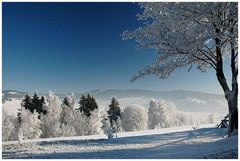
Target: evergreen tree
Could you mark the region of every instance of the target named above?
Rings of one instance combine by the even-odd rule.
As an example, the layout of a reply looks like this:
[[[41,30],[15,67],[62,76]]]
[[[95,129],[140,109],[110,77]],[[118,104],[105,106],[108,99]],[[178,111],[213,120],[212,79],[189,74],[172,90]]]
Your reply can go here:
[[[86,99],[85,95],[82,95],[79,102],[80,108],[79,106],[78,110],[83,111],[84,106],[86,103],[85,104],[86,100]]]
[[[33,109],[37,111],[39,114],[39,111],[41,107],[39,106],[41,106],[41,102],[39,97],[36,92],[35,92],[32,98],[32,101],[31,99]]]
[[[66,105],[67,106],[71,109],[74,110],[75,98],[74,94],[69,95],[65,96],[63,100],[62,105]]]
[[[28,110],[32,113],[34,112],[34,109],[33,109],[31,96],[27,94],[26,96],[25,94],[25,96],[21,103],[21,107]],[[19,109],[18,108],[19,112],[18,113],[17,112],[18,122],[21,123],[21,111],[23,110]]]
[[[45,115],[47,112],[45,104],[46,105],[45,97],[43,96],[42,95],[40,100],[41,104],[41,109],[40,113],[43,113]]]
[[[36,92],[35,92],[32,98],[31,102],[33,110],[34,111],[35,109],[37,113],[42,114],[40,113],[46,114],[47,110],[46,112],[46,109],[44,109],[45,99],[43,96],[40,98],[39,97]],[[31,112],[33,113],[32,110]]]
[[[117,120],[120,119],[121,115],[121,109],[120,109],[118,101],[113,97],[111,101],[111,104],[109,106],[108,115],[110,122],[111,127],[114,128],[113,126],[114,122],[113,124],[114,121],[116,125],[117,124]]]
[[[63,102],[62,104],[67,106],[70,107],[70,104],[67,98],[68,97],[64,97]]]
[[[86,115],[88,117],[92,114],[90,113],[96,109],[98,109],[98,106],[96,102],[94,97],[89,94],[86,96],[82,95],[79,102],[80,106],[78,109],[79,111],[84,113],[84,115]]]
[[[32,101],[31,96],[27,94],[26,96],[25,94],[25,96],[21,103],[21,106],[24,107],[24,108],[30,110],[33,114],[34,110],[34,109],[32,105]]]
[[[90,110],[91,111],[95,111],[93,110],[98,109],[98,106],[96,102],[94,97],[89,94],[87,96],[87,102],[89,106]]]

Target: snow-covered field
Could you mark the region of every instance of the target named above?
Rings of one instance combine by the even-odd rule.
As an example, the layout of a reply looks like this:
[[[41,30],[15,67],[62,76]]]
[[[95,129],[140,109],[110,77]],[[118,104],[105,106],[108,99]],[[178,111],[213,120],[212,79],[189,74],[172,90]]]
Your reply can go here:
[[[172,158],[170,159],[179,158],[238,158],[238,137],[234,136],[229,138],[225,138],[227,129],[219,129],[204,125],[206,127],[193,130],[193,127],[189,126],[152,130],[133,132],[119,133],[117,138],[108,140],[105,135],[98,135],[74,137],[31,140],[25,140],[21,146],[17,141],[9,142],[3,142],[2,153],[2,158],[7,159],[25,158],[44,159],[55,159],[59,158],[64,159],[109,159],[163,159]]]

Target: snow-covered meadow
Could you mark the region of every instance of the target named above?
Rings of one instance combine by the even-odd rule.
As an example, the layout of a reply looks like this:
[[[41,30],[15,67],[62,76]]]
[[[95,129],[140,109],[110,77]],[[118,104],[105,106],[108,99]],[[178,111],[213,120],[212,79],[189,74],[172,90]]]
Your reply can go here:
[[[107,102],[103,103],[99,98],[96,102],[100,104],[99,109],[92,111],[90,118],[76,111],[79,105],[74,95],[66,95],[70,104],[68,108],[63,104],[63,100],[51,91],[46,98],[45,108],[49,112],[38,119],[39,114],[30,112],[19,105],[23,100],[11,98],[5,101],[3,109],[3,130],[2,157],[5,159],[18,159],[16,158],[31,159],[71,159],[105,159],[155,159],[178,158],[237,158],[237,137],[226,138],[227,129],[220,129],[214,128],[221,118],[221,113],[215,114],[185,111],[179,110],[173,102],[168,100],[155,98],[146,100],[149,101],[147,106],[141,105],[135,99],[142,99],[142,101],[147,101],[142,98],[129,99],[123,103],[123,99],[119,100],[125,105],[121,109],[121,118],[117,124],[118,132],[113,134],[115,137],[109,139],[109,131],[112,136],[112,133],[108,119],[108,112],[109,108]],[[16,116],[16,110],[9,113],[7,111],[15,108],[6,109],[10,105],[15,105],[21,108],[21,123]],[[65,124],[60,123],[64,120]]]
[[[79,102],[75,95],[67,95],[65,98],[72,104],[67,106],[63,104],[63,100],[57,95],[51,92],[46,96],[41,96],[41,98],[46,99],[45,103],[41,107],[48,112],[40,115],[37,111],[29,110],[24,107],[24,100],[18,100],[14,98],[7,99],[3,105],[3,141],[13,141],[19,139],[19,135],[26,140],[27,139],[31,139],[42,138],[79,136],[108,133],[109,125],[109,114],[108,114],[110,99],[108,104],[103,105],[103,103],[98,99],[96,103],[101,105],[91,113],[90,117],[86,117],[85,114],[79,111]],[[183,111],[179,110],[173,102],[162,99],[156,99],[148,99],[148,105],[145,106],[138,103],[133,104],[127,101],[124,105],[120,104],[120,108],[121,118],[118,119],[117,127],[119,132],[137,131],[151,129],[155,129],[191,125],[196,126],[200,124],[214,123],[214,124],[218,123],[221,118],[219,114],[204,113]],[[29,97],[29,99],[37,99],[39,98],[36,93],[35,96]],[[29,108],[36,107],[33,103]],[[15,110],[17,106],[19,110],[21,111]]]
[[[238,158],[238,2],[225,2],[211,3],[207,2],[189,3],[157,3],[120,4],[116,3],[97,4],[92,8],[89,3],[80,3],[68,4],[64,3],[54,4],[54,10],[50,9],[53,4],[45,3],[39,6],[35,4],[20,5],[12,3],[3,3],[4,21],[4,62],[4,80],[3,85],[6,90],[2,92],[2,158],[7,159],[181,159]],[[124,40],[134,40],[136,47],[144,53],[152,53],[147,56],[136,57],[128,53],[135,53],[128,48],[133,43],[123,44],[120,37]],[[131,78],[130,83],[150,75],[163,79],[170,78],[169,81],[158,81],[154,78],[137,83],[132,86],[127,83],[132,72],[138,69],[142,69]],[[57,94],[51,91],[47,93],[27,93],[34,89],[46,92],[48,88],[63,92]],[[196,71],[209,74],[197,78]],[[185,70],[194,72],[185,76]],[[7,90],[13,88],[26,91]],[[21,13],[22,7],[27,12]],[[73,91],[78,93],[64,93]],[[97,89],[92,91],[83,90]]]
[[[119,133],[117,138],[109,139],[104,135],[96,135],[47,139],[29,140],[23,141],[21,146],[17,141],[3,142],[3,159],[39,159],[37,158],[46,159],[180,159],[193,158],[191,159],[200,158],[237,158],[238,154],[238,136],[234,136],[229,138],[225,138],[227,129],[219,129],[212,127],[214,125],[204,125],[205,128],[200,128],[204,126],[199,126],[199,129],[194,130],[192,126],[186,126],[143,131]]]

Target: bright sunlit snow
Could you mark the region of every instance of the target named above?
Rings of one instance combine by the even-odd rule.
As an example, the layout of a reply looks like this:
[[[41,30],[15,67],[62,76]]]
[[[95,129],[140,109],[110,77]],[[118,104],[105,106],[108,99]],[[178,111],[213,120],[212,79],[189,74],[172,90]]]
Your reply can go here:
[[[107,139],[105,135],[97,135],[77,137],[59,138],[44,139],[24,141],[22,146],[17,141],[13,142],[3,142],[3,158],[28,158],[35,159],[39,158],[50,159],[64,158],[73,159],[90,159],[94,158],[105,159],[112,159],[116,158],[125,159],[135,159],[139,158],[143,159],[147,159],[188,158],[237,158],[237,146],[238,138],[235,136],[229,138],[225,138],[226,134],[226,129],[219,129],[211,127],[213,125],[208,125],[208,128],[200,128],[193,131],[193,127],[187,126],[175,128],[166,128],[164,129],[122,133],[118,134],[118,138]]]

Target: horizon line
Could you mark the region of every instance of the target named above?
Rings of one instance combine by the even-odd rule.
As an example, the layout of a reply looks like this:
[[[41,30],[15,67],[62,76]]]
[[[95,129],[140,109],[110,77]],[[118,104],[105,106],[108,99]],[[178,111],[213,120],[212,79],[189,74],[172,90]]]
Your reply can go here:
[[[48,92],[38,92],[38,90],[32,91],[33,92],[27,91],[23,91],[11,89],[2,89],[2,93],[4,91],[13,91],[17,92],[32,93],[36,92],[40,94],[46,94],[50,92],[50,91],[54,92],[55,94],[59,94],[63,95],[66,94],[64,95],[71,94],[77,94],[90,93],[96,91],[102,91],[119,90],[140,90],[144,91],[161,92],[177,92],[181,91],[188,92],[192,92],[205,94],[216,95],[222,95],[224,94],[216,93],[212,93],[200,91],[194,90],[177,89],[171,90],[153,90],[149,89],[135,88],[113,88],[109,89],[94,89],[90,90],[80,91],[78,93],[74,92],[68,92],[64,93],[58,92],[56,93],[53,91],[55,90],[48,90]]]

